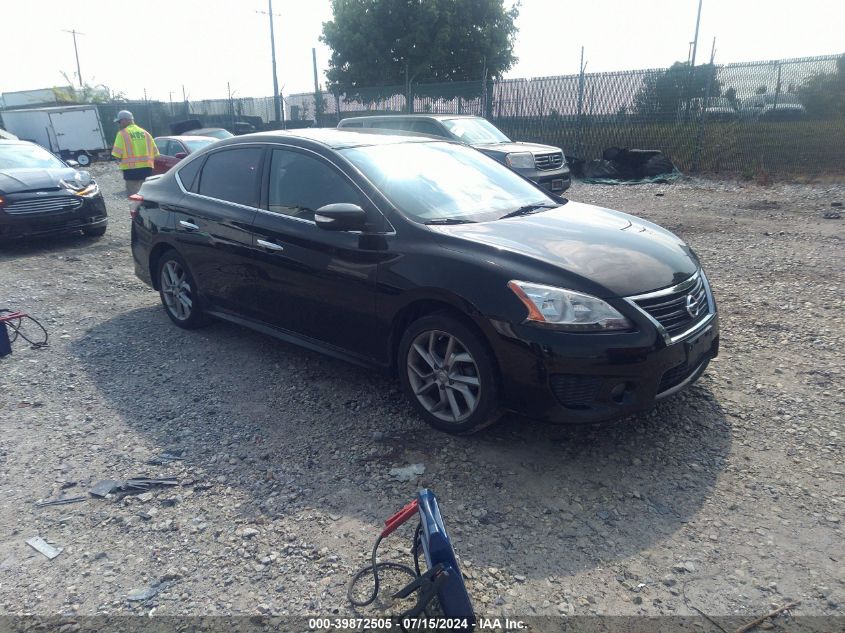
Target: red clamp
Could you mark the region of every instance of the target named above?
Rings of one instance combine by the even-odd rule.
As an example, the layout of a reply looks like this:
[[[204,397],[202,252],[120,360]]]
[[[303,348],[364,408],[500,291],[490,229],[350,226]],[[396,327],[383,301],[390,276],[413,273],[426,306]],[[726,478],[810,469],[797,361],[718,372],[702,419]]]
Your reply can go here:
[[[385,521],[385,526],[381,533],[381,537],[385,538],[418,512],[418,500],[415,499]]]
[[[28,317],[28,314],[23,312],[6,312],[0,311],[0,322],[5,322],[13,320],[18,320],[25,317]]]

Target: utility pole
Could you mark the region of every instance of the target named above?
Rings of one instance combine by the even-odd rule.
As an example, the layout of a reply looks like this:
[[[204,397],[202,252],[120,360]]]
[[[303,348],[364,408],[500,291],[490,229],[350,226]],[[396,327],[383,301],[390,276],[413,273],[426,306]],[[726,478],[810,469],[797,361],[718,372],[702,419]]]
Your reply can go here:
[[[285,119],[284,111],[281,106],[281,102],[278,85],[275,42],[274,33],[274,16],[272,8],[272,0],[268,0],[268,12],[256,11],[256,13],[267,14],[269,18],[270,26],[271,51],[274,94],[274,101],[275,119],[277,123],[284,123]]]
[[[314,76],[315,106],[314,118],[315,122],[315,126],[319,126],[319,115],[321,114],[322,106],[322,96],[319,87],[316,54],[316,49],[312,47],[313,76]]]
[[[700,21],[703,0],[699,0],[695,31],[695,32],[691,57],[691,67],[695,66],[696,55]]]
[[[76,32],[74,28],[74,30],[67,31],[69,30],[63,30],[64,32],[72,34],[73,38],[77,69],[77,74],[80,87],[83,87],[83,80],[81,74],[77,43],[76,36],[79,35],[84,35],[84,33]]]

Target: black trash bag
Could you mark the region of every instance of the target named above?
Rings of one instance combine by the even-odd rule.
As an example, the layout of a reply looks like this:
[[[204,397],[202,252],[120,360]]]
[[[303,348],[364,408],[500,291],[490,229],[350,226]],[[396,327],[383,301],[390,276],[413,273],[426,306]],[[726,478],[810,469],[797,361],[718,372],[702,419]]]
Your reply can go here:
[[[671,160],[661,153],[658,154],[648,159],[642,167],[643,177],[652,177],[664,174],[672,173],[675,169],[675,167]]]
[[[584,178],[596,178],[617,179],[621,176],[614,162],[602,159],[594,159],[585,164],[584,171]]]
[[[596,160],[589,162],[583,175],[587,178],[601,178],[623,180],[636,180],[674,173],[676,169],[672,162],[660,150],[649,150],[609,147],[602,152],[602,160]]]
[[[583,177],[586,163],[584,159],[578,157],[566,155],[565,158],[566,162],[570,169],[571,175],[575,177]]]

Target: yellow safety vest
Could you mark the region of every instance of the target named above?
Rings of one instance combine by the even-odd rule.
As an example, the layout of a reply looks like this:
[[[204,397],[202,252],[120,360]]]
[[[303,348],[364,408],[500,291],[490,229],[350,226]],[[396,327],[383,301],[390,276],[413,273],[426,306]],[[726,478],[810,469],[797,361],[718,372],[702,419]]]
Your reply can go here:
[[[155,157],[161,155],[151,135],[143,129],[133,123],[118,131],[111,155],[121,160],[119,166],[121,170],[153,167]]]

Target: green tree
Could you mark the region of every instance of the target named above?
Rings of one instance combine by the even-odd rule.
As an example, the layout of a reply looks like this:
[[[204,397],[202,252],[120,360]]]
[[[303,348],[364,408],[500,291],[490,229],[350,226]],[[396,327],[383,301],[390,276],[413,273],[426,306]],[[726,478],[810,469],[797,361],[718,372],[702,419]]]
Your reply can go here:
[[[716,76],[716,67],[712,64],[702,64],[691,69],[688,62],[676,62],[668,69],[662,72],[649,73],[643,80],[643,86],[636,95],[634,101],[634,109],[637,114],[665,120],[674,118],[687,111],[693,99],[704,99],[707,94],[708,83],[710,83],[709,94],[711,98],[721,96],[721,85]]]
[[[439,94],[430,96],[451,97],[460,95],[450,83],[468,81],[480,81],[486,67],[486,78],[498,78],[517,61],[513,53],[518,5],[507,9],[503,0],[332,0],[333,19],[323,24],[322,40],[333,50],[326,74],[330,88],[338,90],[350,97],[361,96],[364,91],[369,101],[375,96],[368,89],[380,86],[404,86],[408,82],[440,83],[444,87],[434,90]],[[375,90],[380,96],[396,90]]]
[[[798,94],[801,102],[807,111],[808,115],[818,117],[845,116],[845,53],[837,59],[835,72],[814,75],[805,81],[803,85],[798,88]]]
[[[127,97],[122,93],[115,93],[109,87],[102,84],[92,85],[87,83],[80,87],[75,87],[67,74],[62,72],[63,77],[67,82],[67,86],[54,88],[53,90],[58,102],[79,104],[90,103],[106,103],[114,101],[125,101]]]

